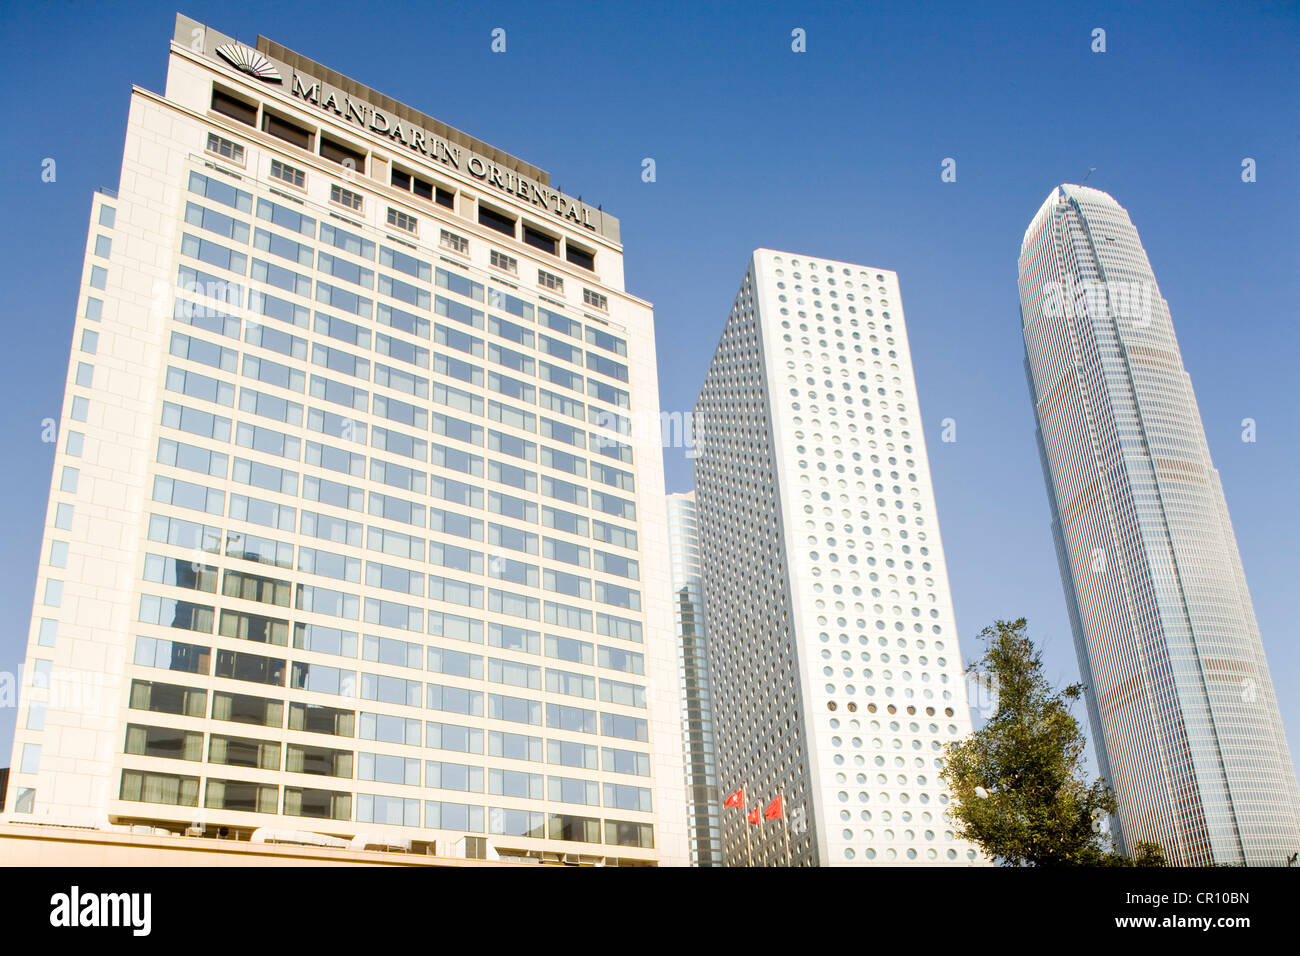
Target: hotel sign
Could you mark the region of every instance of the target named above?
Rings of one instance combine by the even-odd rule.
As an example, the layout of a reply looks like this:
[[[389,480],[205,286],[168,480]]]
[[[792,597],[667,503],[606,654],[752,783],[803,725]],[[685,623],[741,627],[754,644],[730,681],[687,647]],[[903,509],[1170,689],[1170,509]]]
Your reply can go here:
[[[419,155],[450,169],[467,174],[485,185],[525,201],[577,226],[598,232],[590,207],[498,164],[483,156],[451,142],[424,128],[382,111],[367,102],[356,99],[313,78],[294,72],[289,89],[292,96],[371,133],[383,136]]]
[[[619,241],[619,223],[617,218],[587,205],[455,141],[395,115],[356,95],[351,95],[305,73],[300,73],[287,63],[178,13],[173,42],[191,51],[230,66],[270,86],[274,86],[287,95],[357,129],[391,140],[392,144],[443,168],[455,171],[481,183],[484,190],[500,192],[563,220],[566,224]]]

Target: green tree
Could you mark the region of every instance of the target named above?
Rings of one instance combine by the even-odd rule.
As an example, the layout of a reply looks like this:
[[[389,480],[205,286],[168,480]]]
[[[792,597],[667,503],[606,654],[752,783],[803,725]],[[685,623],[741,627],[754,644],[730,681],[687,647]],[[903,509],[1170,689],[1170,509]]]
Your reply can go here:
[[[1020,619],[1014,622],[998,621],[979,635],[986,647],[982,658],[967,669],[997,690],[997,710],[986,724],[966,739],[948,744],[943,775],[957,802],[952,811],[959,835],[979,845],[989,857],[1002,864],[1038,866],[1132,866],[1134,862],[1115,852],[1097,824],[1116,811],[1116,800],[1103,779],[1086,784],[1083,771],[1084,737],[1069,708],[1082,695],[1083,685],[1073,684],[1055,692],[1043,675],[1041,656],[1026,633],[1027,621]],[[1148,851],[1141,865],[1161,865],[1154,858]]]
[[[1168,865],[1162,848],[1159,844],[1151,842],[1138,842],[1137,847],[1137,854],[1133,859],[1133,865],[1139,867],[1162,867]]]

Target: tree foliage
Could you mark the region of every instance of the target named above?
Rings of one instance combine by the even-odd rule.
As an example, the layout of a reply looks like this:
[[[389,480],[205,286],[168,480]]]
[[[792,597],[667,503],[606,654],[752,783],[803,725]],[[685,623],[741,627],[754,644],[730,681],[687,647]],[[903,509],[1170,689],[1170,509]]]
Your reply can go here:
[[[1139,842],[1136,848],[1138,853],[1133,859],[1133,865],[1139,867],[1162,867],[1168,865],[1162,848],[1159,844],[1151,842]]]
[[[1098,824],[1116,811],[1115,798],[1104,780],[1085,783],[1083,769],[1085,738],[1069,708],[1082,695],[1083,685],[1076,684],[1054,691],[1043,674],[1041,656],[1026,633],[1027,621],[1020,619],[1013,622],[999,621],[979,634],[986,647],[982,658],[967,669],[997,689],[996,713],[967,739],[948,744],[943,775],[957,801],[952,813],[960,835],[980,846],[988,856],[1001,864],[1039,866],[1099,866],[1164,865],[1160,847],[1146,844],[1135,861],[1115,852]]]

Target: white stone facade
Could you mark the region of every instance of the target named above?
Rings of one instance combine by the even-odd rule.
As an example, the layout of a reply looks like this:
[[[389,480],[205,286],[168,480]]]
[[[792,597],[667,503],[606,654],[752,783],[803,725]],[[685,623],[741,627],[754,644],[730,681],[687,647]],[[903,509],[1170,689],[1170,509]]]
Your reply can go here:
[[[447,847],[466,835],[483,836],[497,853],[566,854],[594,861],[680,865],[689,862],[652,307],[625,291],[617,222],[545,189],[545,174],[494,150],[490,167],[435,161],[403,138],[361,125],[294,94],[297,74],[315,64],[275,60],[279,84],[235,68],[216,50],[234,41],[180,16],[164,95],[133,89],[119,190],[94,199],[39,572],[6,818],[95,825],[122,821],[239,832],[274,825],[343,836],[378,829]],[[446,142],[464,158],[489,148],[451,131]],[[215,109],[214,90],[254,110]],[[252,706],[263,724],[219,718]],[[324,714],[342,735],[303,729]],[[292,142],[279,122],[310,133],[307,147]],[[343,144],[361,159],[341,162],[329,144]],[[141,689],[140,682],[190,688],[186,693]],[[373,91],[348,86],[358,104]]]

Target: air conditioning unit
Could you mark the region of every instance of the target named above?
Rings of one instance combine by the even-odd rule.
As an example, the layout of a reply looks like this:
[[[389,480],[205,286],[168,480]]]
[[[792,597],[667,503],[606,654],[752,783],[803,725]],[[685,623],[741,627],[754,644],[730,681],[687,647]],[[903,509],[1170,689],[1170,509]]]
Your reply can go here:
[[[129,832],[134,835],[169,836],[174,835],[172,831],[166,829],[145,824],[137,824],[131,826]]]
[[[351,840],[350,849],[355,850],[380,850],[410,852],[412,845],[411,839],[398,834],[390,833],[359,833]]]
[[[499,855],[486,837],[466,835],[458,839],[452,846],[451,856],[459,858],[486,860],[499,860]]]
[[[254,831],[250,839],[251,843],[286,844],[345,849],[349,848],[349,842],[342,839],[321,834],[302,831],[286,830],[279,830],[268,828],[260,828]]]

